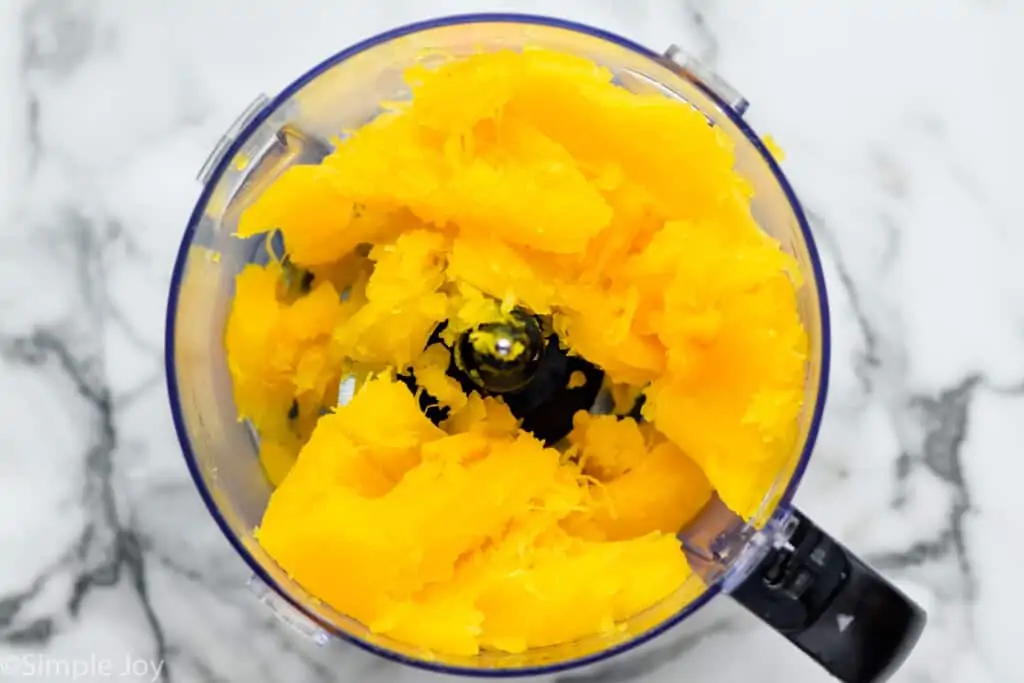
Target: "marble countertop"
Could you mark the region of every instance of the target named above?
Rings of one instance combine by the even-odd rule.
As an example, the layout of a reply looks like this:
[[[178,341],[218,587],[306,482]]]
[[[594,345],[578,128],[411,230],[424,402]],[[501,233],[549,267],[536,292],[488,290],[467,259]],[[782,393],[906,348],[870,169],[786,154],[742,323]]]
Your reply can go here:
[[[257,92],[273,93],[312,64],[353,42],[400,22],[481,8],[469,0],[378,0],[374,3],[249,0],[36,0],[2,0],[0,15],[0,482],[0,679],[76,680],[251,681],[416,681],[441,677],[399,667],[339,643],[317,648],[281,625],[246,589],[247,572],[207,515],[182,462],[167,403],[162,360],[164,306],[174,253],[198,190],[195,173],[219,135]],[[1024,681],[1024,662],[1016,650],[1024,599],[1018,577],[1024,471],[1024,237],[1013,203],[1022,189],[1019,68],[1024,62],[1024,3],[1007,0],[836,1],[655,0],[628,2],[575,0],[557,3],[559,15],[601,26],[661,50],[674,41],[697,53],[749,97],[751,123],[779,140],[789,154],[783,165],[811,215],[825,262],[835,332],[830,400],[817,452],[797,501],[817,521],[862,553],[929,609],[931,621],[917,650],[893,680],[908,683]],[[777,636],[723,598],[636,655],[560,676],[562,683],[701,680],[811,683],[829,678]],[[550,1],[493,1],[488,8],[550,13]]]

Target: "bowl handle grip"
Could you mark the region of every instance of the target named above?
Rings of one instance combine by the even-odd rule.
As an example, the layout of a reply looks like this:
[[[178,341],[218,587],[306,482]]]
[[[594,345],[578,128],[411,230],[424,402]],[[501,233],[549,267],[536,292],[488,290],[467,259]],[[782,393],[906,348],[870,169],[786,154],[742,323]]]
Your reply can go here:
[[[748,576],[731,591],[732,597],[844,683],[880,683],[887,680],[900,666],[918,641],[926,621],[925,611],[893,585],[796,509],[790,511],[795,523],[788,542],[769,551]]]

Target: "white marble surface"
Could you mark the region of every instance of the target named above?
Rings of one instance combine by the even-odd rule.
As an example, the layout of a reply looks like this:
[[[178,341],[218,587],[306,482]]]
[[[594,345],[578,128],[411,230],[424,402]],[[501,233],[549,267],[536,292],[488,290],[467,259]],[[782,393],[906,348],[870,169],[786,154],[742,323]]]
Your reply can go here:
[[[246,570],[211,522],[189,480],[172,429],[163,381],[162,328],[168,277],[175,250],[198,188],[193,176],[216,138],[257,91],[272,93],[313,63],[362,37],[413,18],[482,8],[470,0],[308,2],[259,0],[1,0],[0,5],[0,604],[0,679],[66,680],[72,663],[83,680],[109,680],[133,660],[141,680],[186,681],[420,681],[434,676],[395,666],[340,644],[316,649],[277,624],[245,589]],[[751,122],[780,141],[790,154],[784,165],[813,218],[825,259],[836,335],[831,395],[819,448],[797,501],[818,521],[873,560],[932,612],[920,646],[894,681],[1008,683],[1024,680],[1018,645],[1024,602],[1020,581],[1024,464],[1024,236],[1015,206],[1023,179],[1020,71],[1024,58],[1024,4],[1016,0],[800,0],[538,1],[492,2],[489,8],[556,13],[613,30],[659,49],[677,41],[702,55],[751,99]],[[640,654],[561,681],[827,681],[827,675],[724,599],[689,624],[699,635],[668,634]]]

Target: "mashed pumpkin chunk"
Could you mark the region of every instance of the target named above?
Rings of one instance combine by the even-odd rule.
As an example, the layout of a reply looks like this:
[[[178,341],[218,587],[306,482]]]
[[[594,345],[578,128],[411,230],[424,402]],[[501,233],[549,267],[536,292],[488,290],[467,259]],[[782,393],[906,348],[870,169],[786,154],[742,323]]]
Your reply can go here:
[[[304,297],[290,302],[282,296],[284,272],[280,263],[272,262],[266,266],[249,265],[236,277],[233,307],[226,328],[225,343],[239,419],[248,419],[260,437],[261,460],[270,480],[280,482],[315,422],[320,407],[332,393],[336,393],[340,375],[339,359],[332,349],[331,336],[345,315],[337,293],[329,282],[320,283]]]
[[[539,49],[484,53],[406,72],[412,95],[345,137],[319,165],[288,168],[240,217],[239,237],[277,232],[285,243],[281,260],[239,273],[225,343],[238,411],[259,433],[261,458],[274,490],[257,534],[258,542],[305,590],[373,631],[444,656],[492,650],[515,652],[621,631],[622,623],[679,590],[691,575],[677,536],[715,494],[743,518],[757,511],[796,447],[808,342],[797,310],[798,266],[750,215],[751,186],[735,169],[732,142],[691,106],[657,95],[632,93],[617,85],[610,71],[580,57]],[[455,343],[481,325],[506,322],[522,310],[535,317],[546,340],[600,368],[614,408],[607,416],[578,411],[567,439],[549,446],[527,431],[513,399],[468,390],[450,374]],[[588,375],[576,370],[563,379],[567,391],[585,395]],[[355,393],[337,401],[342,377]]]
[[[577,536],[599,540],[622,540],[641,537],[654,532],[675,534],[698,514],[711,497],[712,489],[702,470],[673,443],[660,438],[637,462],[631,469],[609,480],[593,483],[588,489],[583,511],[575,513],[566,519],[564,526]]]
[[[405,371],[421,353],[433,329],[446,317],[448,305],[446,296],[440,289],[444,281],[444,252],[447,240],[439,233],[419,229],[402,234],[395,242],[375,246],[369,255],[375,266],[360,293],[365,299],[346,322],[335,330],[333,339],[335,351],[351,361],[383,369],[390,367]]]

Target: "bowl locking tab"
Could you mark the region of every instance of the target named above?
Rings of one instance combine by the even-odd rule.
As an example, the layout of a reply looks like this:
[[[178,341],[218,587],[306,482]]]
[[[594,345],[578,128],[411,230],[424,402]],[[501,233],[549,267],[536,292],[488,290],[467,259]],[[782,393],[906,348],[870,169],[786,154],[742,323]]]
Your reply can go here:
[[[713,70],[705,65],[697,58],[673,43],[664,53],[664,62],[671,69],[708,91],[719,99],[741,117],[749,107],[749,102],[739,91]]]
[[[266,94],[260,93],[241,113],[234,121],[220,138],[206,159],[197,175],[197,180],[203,184],[208,182],[214,170],[223,159],[229,148],[235,141],[240,133],[247,127],[266,106],[270,99]]]

